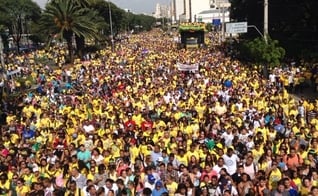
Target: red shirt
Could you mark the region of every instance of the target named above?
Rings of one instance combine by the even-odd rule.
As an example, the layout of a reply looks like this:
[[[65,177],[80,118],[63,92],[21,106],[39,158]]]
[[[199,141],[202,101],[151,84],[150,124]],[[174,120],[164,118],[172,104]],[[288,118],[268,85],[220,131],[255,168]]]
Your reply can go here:
[[[135,130],[134,129],[136,125],[136,122],[134,120],[130,119],[124,123],[125,129],[131,130]]]
[[[218,176],[217,172],[213,170],[211,170],[208,174],[205,170],[201,175],[201,182],[207,174],[207,177],[208,175],[210,181],[212,178],[212,176]]]
[[[141,125],[142,132],[143,131],[145,131],[153,128],[153,122],[151,121],[143,121]]]

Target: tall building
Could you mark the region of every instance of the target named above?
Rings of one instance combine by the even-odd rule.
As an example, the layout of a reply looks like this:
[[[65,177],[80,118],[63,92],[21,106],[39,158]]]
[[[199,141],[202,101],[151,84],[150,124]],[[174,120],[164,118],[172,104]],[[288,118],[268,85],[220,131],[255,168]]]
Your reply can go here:
[[[187,18],[185,16],[186,12],[185,5],[185,0],[172,0],[172,22],[175,23],[180,22],[180,17],[181,19],[181,21]]]
[[[155,19],[156,18],[160,18],[161,16],[161,5],[158,3],[157,2],[154,14]]]
[[[171,9],[169,5],[166,5],[157,3],[156,5],[155,12],[153,16],[156,18],[171,18]]]

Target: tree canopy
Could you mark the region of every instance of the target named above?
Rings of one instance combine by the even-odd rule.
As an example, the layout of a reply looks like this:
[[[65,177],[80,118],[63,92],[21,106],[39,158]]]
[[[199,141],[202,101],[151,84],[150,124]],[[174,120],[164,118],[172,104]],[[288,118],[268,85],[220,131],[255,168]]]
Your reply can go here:
[[[277,40],[273,40],[269,38],[267,43],[265,42],[263,38],[255,38],[254,40],[250,41],[245,41],[242,45],[242,49],[243,55],[250,59],[251,60],[256,63],[261,63],[273,66],[277,66],[284,57],[285,55],[285,50],[281,47],[277,44],[279,44]]]
[[[96,43],[101,43],[105,41],[107,37],[111,34],[110,29],[110,12],[111,14],[112,24],[114,35],[131,30],[138,27],[138,30],[150,30],[156,21],[154,17],[141,14],[136,14],[119,8],[113,3],[103,0],[50,0],[43,11],[37,4],[31,0],[0,0],[0,33],[4,39],[4,42],[8,41],[8,37],[3,37],[8,28],[9,34],[13,38],[19,49],[22,35],[28,32],[29,38],[37,42],[44,42],[53,38],[53,36],[65,39],[71,48],[72,36],[75,35],[76,45],[77,52],[85,47],[85,39],[94,39]]]
[[[297,56],[306,57],[309,53],[307,52],[318,54],[318,13],[316,10],[318,6],[318,0],[269,0],[269,34],[272,39],[279,40],[280,44],[286,49],[286,54],[289,56]],[[255,25],[261,30],[263,26],[263,1],[247,0],[231,0],[231,18],[235,21],[247,21],[249,25]],[[258,36],[256,32],[250,29],[248,34],[241,35],[246,38],[254,38]]]
[[[2,27],[2,29],[8,29],[10,34],[14,41],[17,46],[17,51],[19,52],[21,37],[22,39],[22,34],[29,34],[30,30],[29,28],[32,24],[29,23],[36,23],[40,17],[41,13],[41,9],[36,3],[31,0],[0,0],[0,24]],[[7,37],[3,40],[7,41]]]
[[[67,41],[69,52],[69,56],[71,61],[73,60],[73,56],[72,39],[73,35],[79,36],[89,39],[94,39],[99,37],[99,30],[102,25],[103,21],[98,19],[98,14],[94,10],[83,7],[79,4],[72,0],[54,0],[47,4],[41,18],[41,24],[42,30],[52,35],[57,35],[63,38]]]

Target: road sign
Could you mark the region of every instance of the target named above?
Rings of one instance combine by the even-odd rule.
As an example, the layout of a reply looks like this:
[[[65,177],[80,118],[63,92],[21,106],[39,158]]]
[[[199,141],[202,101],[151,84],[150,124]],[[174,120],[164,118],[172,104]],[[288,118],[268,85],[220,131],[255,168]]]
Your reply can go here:
[[[235,23],[226,23],[226,33],[234,34],[239,33],[247,33],[247,29],[248,27],[247,22],[237,22]]]
[[[216,26],[220,26],[221,24],[221,20],[219,19],[213,19],[212,22],[213,25]]]

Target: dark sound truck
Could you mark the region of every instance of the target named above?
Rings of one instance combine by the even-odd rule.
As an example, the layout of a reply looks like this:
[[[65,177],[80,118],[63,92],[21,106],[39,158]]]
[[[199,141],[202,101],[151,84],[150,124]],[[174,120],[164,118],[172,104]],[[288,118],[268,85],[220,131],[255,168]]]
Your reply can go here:
[[[179,31],[181,39],[181,48],[191,49],[196,48],[198,48],[204,45],[205,43],[205,33],[206,29],[205,27],[205,23],[181,23],[179,27]]]

